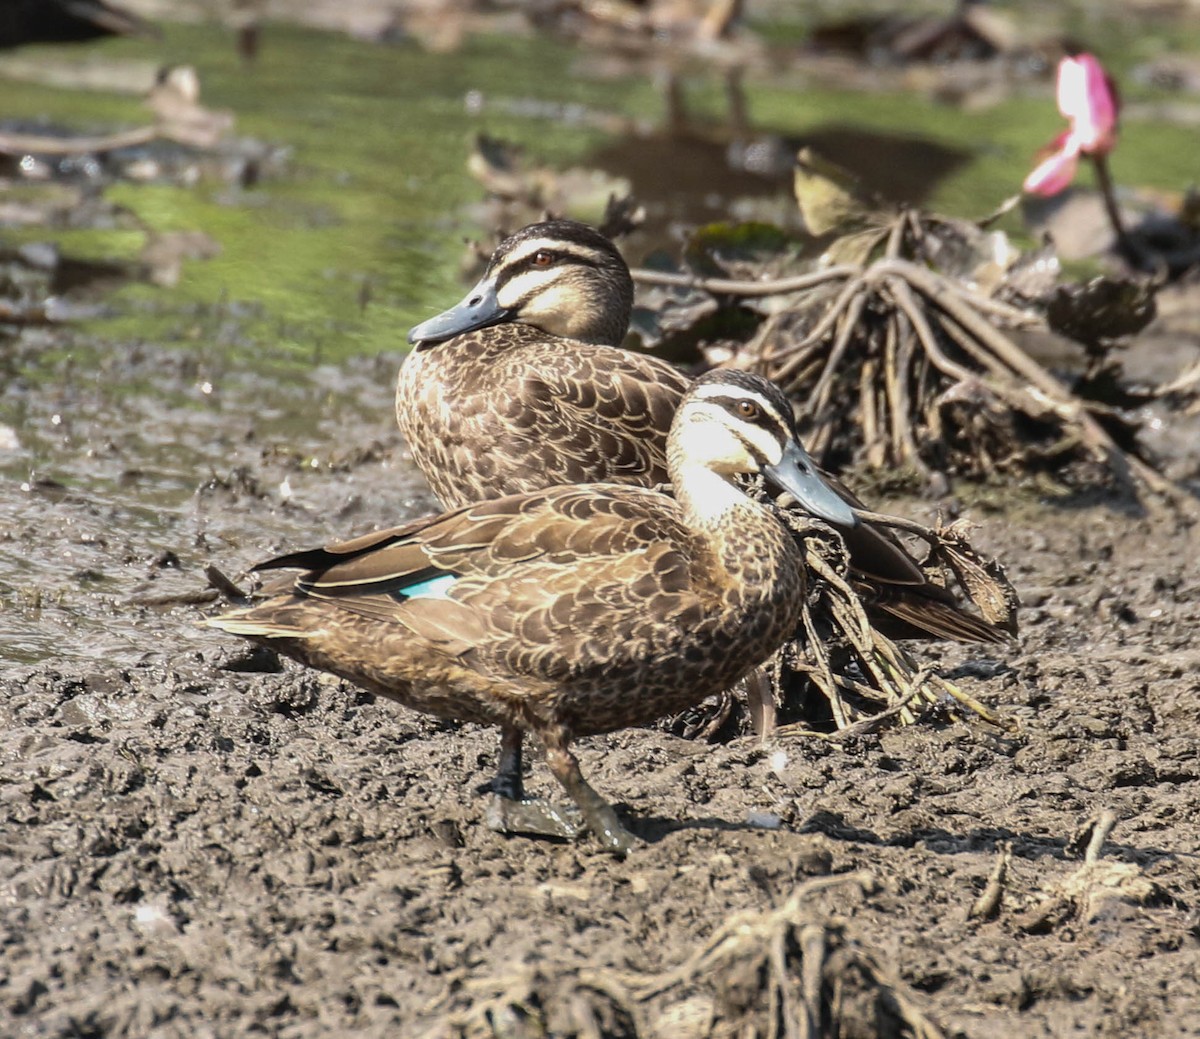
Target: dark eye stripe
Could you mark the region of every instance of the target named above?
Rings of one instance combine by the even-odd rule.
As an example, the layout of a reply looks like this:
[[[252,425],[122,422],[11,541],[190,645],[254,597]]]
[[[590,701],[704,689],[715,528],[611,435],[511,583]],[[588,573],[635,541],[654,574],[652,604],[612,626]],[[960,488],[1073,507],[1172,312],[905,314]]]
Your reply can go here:
[[[749,423],[769,430],[777,434],[783,433],[791,435],[786,424],[776,412],[769,407],[764,407],[763,402],[755,400],[759,410],[758,415],[752,418],[741,414],[738,410],[738,405],[748,398],[729,396],[709,396],[704,398],[706,401],[720,405],[739,421]]]
[[[530,270],[550,270],[557,266],[568,265],[598,269],[602,266],[594,257],[571,249],[563,249],[556,245],[547,245],[523,254],[519,259],[501,258],[493,276],[496,288],[500,288],[515,277]],[[538,265],[535,261],[539,253],[549,253],[555,262],[549,265]]]
[[[730,430],[746,450],[749,455],[761,466],[767,463],[766,457],[755,443],[751,441],[736,430]]]

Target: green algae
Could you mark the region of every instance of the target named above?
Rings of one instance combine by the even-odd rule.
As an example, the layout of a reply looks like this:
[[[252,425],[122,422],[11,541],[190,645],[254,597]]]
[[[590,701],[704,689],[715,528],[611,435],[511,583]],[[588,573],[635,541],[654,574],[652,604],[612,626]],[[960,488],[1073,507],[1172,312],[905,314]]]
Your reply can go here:
[[[462,241],[481,232],[470,206],[482,196],[465,165],[471,136],[483,131],[522,144],[532,161],[562,167],[578,161],[606,140],[594,121],[578,114],[603,111],[631,120],[661,120],[663,105],[644,73],[601,82],[580,75],[572,48],[532,36],[474,38],[453,54],[428,54],[411,44],[383,46],[271,23],[265,28],[260,58],[249,66],[238,57],[230,33],[215,25],[167,25],[162,42],[119,40],[91,44],[80,51],[114,62],[190,62],[200,72],[204,104],[236,113],[236,133],[286,150],[286,160],[249,188],[208,176],[191,187],[123,182],[107,188],[106,198],[129,212],[116,230],[22,230],[8,235],[18,241],[51,236],[72,255],[135,262],[152,234],[202,231],[221,247],[214,259],[184,261],[178,284],[167,289],[137,282],[118,292],[91,331],[111,338],[190,342],[212,332],[208,348],[225,350],[247,362],[316,361],[403,348],[406,329],[456,298]],[[794,137],[830,124],[867,132],[904,133],[968,152],[972,159],[939,182],[926,204],[951,214],[980,217],[1016,191],[1037,150],[1061,129],[1048,80],[986,110],[971,112],[907,93],[857,93],[751,75],[747,90],[755,127]],[[5,82],[6,116],[93,132],[144,124],[151,116],[134,95]],[[1157,120],[1127,119],[1112,167],[1120,185],[1180,190],[1194,178],[1194,130]],[[699,118],[720,119],[724,105],[719,81],[694,74],[687,82],[688,103]],[[1150,35],[1137,53],[1158,53],[1166,43]]]

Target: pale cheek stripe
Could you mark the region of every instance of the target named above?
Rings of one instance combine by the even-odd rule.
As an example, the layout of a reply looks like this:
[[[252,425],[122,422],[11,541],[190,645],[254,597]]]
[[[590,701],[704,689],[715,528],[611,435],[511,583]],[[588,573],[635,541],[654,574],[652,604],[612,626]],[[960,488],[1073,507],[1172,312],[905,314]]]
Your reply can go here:
[[[732,424],[736,426],[736,435],[753,446],[759,456],[769,464],[777,464],[782,457],[782,447],[777,436],[759,426],[736,420],[727,409],[719,405],[706,403],[694,404],[689,406],[710,415],[723,426],[728,427]],[[730,397],[727,388],[715,386],[702,386],[693,391],[698,398],[713,397],[719,395],[707,391],[715,389],[724,389],[720,396],[726,398]],[[766,403],[762,398],[749,394],[744,396],[752,396],[766,407]]]
[[[562,276],[560,270],[551,269],[544,271],[529,271],[512,278],[497,290],[497,302],[504,308],[513,307],[543,292]]]

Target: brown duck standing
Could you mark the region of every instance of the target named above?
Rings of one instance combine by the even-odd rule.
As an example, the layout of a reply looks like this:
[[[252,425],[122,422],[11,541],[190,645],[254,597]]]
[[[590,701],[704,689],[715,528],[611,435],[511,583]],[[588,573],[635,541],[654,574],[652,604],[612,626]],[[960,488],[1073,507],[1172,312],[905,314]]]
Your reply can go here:
[[[569,744],[577,736],[647,723],[729,687],[774,651],[796,628],[803,599],[802,558],[795,540],[769,507],[750,499],[734,481],[740,474],[758,474],[836,520],[845,516],[845,503],[825,487],[796,438],[790,407],[779,389],[756,375],[720,370],[697,380],[679,404],[667,443],[667,470],[675,496],[626,484],[562,486],[467,505],[434,518],[261,564],[258,569],[299,567],[305,570],[286,590],[253,607],[214,618],[208,622],[426,713],[502,727],[502,755],[519,759],[500,770],[513,786],[501,791],[522,828],[520,755],[521,734],[533,731],[545,745],[549,766],[607,849],[623,854],[632,843],[610,806],[584,781]],[[572,827],[563,813],[547,812],[533,828],[542,830],[547,817],[566,836]]]
[[[483,277],[457,306],[416,326],[408,337],[414,348],[400,369],[396,395],[397,420],[417,463],[445,508],[493,496],[567,483],[611,481],[650,487],[668,483],[666,444],[672,418],[692,380],[659,358],[621,349],[632,307],[633,286],[628,267],[610,240],[586,225],[565,219],[529,225],[499,243]],[[964,610],[949,590],[931,582],[902,544],[885,528],[858,520],[848,508],[843,519],[830,520],[845,540],[857,588],[877,629],[889,637],[1005,642],[1011,633]],[[863,505],[841,482],[825,473],[825,480],[850,507]]]

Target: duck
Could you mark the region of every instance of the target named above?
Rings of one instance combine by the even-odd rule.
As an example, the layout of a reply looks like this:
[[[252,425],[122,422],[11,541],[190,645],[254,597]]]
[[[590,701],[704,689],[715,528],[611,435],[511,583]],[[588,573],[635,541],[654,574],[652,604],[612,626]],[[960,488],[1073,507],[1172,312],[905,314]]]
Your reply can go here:
[[[667,444],[672,418],[694,380],[664,360],[620,347],[629,326],[634,294],[630,269],[612,241],[581,221],[558,219],[528,225],[499,242],[481,279],[457,305],[415,326],[407,336],[412,348],[400,368],[395,395],[396,419],[414,459],[443,507],[554,485],[610,481],[652,488],[668,483]],[[950,590],[932,581],[903,543],[887,527],[857,518],[864,503],[840,480],[819,470],[820,479],[849,507],[844,520],[831,523],[845,542],[853,584],[877,630],[887,637],[1005,643],[1016,633],[967,611]],[[810,503],[800,500],[795,506],[811,512]]]
[[[283,588],[256,604],[211,618],[207,624],[255,642],[417,711],[444,718],[500,727],[501,735],[497,798],[507,803],[496,827],[571,836],[588,827],[608,851],[624,855],[636,844],[611,807],[585,780],[570,745],[577,737],[648,724],[733,685],[773,653],[796,629],[805,592],[802,551],[771,505],[751,497],[737,479],[757,476],[805,501],[831,522],[847,522],[849,507],[822,482],[797,436],[790,404],[775,385],[755,374],[720,369],[695,380],[678,404],[667,439],[667,472],[673,493],[626,483],[563,485],[469,503],[434,517],[260,563],[255,570],[301,569]],[[521,746],[527,732],[541,740],[547,764],[576,807],[573,811],[524,798]]]

